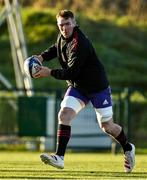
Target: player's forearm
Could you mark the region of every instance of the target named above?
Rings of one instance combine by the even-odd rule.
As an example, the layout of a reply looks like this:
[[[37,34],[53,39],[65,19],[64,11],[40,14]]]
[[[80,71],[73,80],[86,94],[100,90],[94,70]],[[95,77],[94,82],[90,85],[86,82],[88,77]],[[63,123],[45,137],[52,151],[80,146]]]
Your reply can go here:
[[[39,55],[43,58],[43,61],[48,61],[52,59],[57,57],[57,49],[56,45],[53,45],[46,50]]]

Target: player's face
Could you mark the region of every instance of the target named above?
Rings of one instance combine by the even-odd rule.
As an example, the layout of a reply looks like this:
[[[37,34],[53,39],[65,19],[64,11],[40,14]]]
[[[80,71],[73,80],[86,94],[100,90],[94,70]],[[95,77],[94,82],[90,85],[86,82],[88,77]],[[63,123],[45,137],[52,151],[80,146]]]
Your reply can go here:
[[[62,37],[68,38],[72,35],[73,31],[73,29],[75,26],[75,20],[71,18],[65,19],[62,17],[58,17],[57,22],[57,24],[61,34],[64,36]]]

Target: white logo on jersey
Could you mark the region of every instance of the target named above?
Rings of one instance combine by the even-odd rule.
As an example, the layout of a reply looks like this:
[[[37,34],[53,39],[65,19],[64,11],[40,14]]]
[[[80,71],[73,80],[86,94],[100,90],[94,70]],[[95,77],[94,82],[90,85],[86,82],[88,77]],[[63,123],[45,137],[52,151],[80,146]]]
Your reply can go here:
[[[103,105],[109,104],[107,103],[109,102],[105,99],[103,103]]]

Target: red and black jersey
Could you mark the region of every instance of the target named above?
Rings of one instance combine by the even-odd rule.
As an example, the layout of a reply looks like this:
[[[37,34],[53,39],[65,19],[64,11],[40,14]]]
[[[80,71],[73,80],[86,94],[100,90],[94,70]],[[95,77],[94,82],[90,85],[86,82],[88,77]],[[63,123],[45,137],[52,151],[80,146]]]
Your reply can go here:
[[[48,61],[56,57],[58,57],[59,61],[61,65],[62,69],[54,69],[51,71],[51,75],[57,79],[66,80],[67,80],[68,84],[78,89],[84,93],[91,93],[98,92],[102,90],[107,88],[109,85],[104,68],[97,55],[96,54],[94,49],[91,43],[88,39],[77,26],[74,29],[72,36],[68,39],[65,39],[60,33],[55,44],[50,47],[45,51],[41,53],[43,60]]]

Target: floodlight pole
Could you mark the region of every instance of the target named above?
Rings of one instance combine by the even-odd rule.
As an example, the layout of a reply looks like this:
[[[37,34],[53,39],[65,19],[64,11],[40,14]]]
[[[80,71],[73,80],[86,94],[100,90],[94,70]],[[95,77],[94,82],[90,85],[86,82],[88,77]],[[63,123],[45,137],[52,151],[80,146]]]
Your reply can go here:
[[[19,33],[18,34],[20,42],[20,44],[23,56],[23,59],[26,59],[28,57],[27,53],[26,44],[25,40],[24,35],[22,24],[22,21],[20,13],[20,7],[18,1],[19,0],[13,0],[14,10],[15,17],[16,21],[17,28]],[[23,61],[20,61],[20,63],[22,67],[22,71],[24,82],[26,89],[32,89],[33,87],[31,79],[27,77],[25,73],[24,74]],[[31,90],[32,91],[26,91],[31,95],[33,95],[33,91]]]
[[[24,38],[22,25],[21,20],[19,9],[18,2],[17,0],[13,0],[13,6],[12,3],[11,5],[9,0],[5,0],[5,6],[7,15],[6,16],[8,24],[9,33],[11,46],[11,50],[12,54],[13,62],[15,73],[16,81],[18,89],[26,89],[26,92],[27,96],[32,96],[33,94],[33,90],[32,92],[33,86],[31,79],[25,75],[23,66],[24,60],[25,59],[27,58],[27,52]],[[14,15],[15,13],[15,17],[14,19]]]

